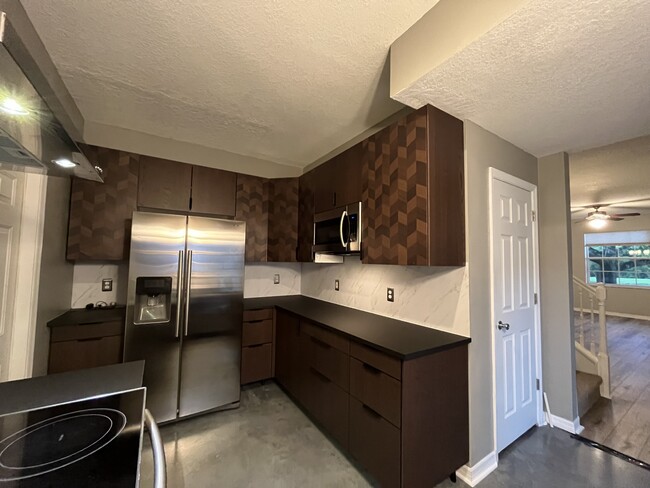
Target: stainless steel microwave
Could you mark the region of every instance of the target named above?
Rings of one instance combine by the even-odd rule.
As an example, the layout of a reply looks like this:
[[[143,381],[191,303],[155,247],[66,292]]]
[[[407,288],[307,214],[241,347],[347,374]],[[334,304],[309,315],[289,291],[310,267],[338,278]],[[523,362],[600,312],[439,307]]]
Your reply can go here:
[[[314,254],[324,254],[347,255],[360,253],[361,249],[361,215],[362,207],[361,202],[354,204],[324,212],[315,215],[313,250]]]

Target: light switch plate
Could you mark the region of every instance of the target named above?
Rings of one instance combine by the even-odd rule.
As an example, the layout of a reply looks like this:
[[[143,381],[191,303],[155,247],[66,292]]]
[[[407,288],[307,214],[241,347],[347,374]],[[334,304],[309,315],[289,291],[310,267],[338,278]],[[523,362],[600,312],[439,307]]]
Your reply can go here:
[[[113,280],[111,279],[102,279],[102,291],[104,292],[108,292],[112,291],[113,285]]]
[[[340,287],[340,283],[338,279],[336,279],[335,282],[335,287],[334,285],[335,291],[339,291]]]
[[[395,298],[394,289],[392,288],[387,288],[387,301],[392,302],[394,302],[394,296]]]
[[[280,284],[280,275],[278,274],[274,274],[273,283],[276,284]]]

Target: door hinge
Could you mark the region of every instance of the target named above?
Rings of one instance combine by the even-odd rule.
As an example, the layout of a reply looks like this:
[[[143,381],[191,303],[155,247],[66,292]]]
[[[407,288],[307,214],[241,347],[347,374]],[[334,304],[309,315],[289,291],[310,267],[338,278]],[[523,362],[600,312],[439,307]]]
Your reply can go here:
[[[536,388],[538,392],[540,389],[540,380],[538,379],[536,379]]]
[[[537,305],[538,303],[538,294],[536,293],[534,293],[534,304]]]
[[[532,213],[532,221],[535,222],[536,220],[536,211],[533,210]]]

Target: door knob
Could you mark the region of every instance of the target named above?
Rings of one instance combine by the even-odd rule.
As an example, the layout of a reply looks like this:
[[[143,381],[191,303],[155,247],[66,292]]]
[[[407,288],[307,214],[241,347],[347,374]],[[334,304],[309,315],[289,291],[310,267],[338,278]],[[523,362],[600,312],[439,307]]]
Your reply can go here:
[[[499,330],[503,330],[505,329],[506,331],[510,329],[510,324],[499,321],[497,326]]]

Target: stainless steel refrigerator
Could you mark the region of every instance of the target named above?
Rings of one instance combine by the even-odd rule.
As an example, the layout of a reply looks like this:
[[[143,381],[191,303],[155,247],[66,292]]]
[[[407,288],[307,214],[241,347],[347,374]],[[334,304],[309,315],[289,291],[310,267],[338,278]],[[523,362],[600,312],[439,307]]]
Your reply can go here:
[[[243,297],[245,230],[245,222],[199,217],[140,212],[133,214],[125,331],[124,361],[145,359],[144,384],[147,388],[147,407],[159,423],[215,409],[237,407],[240,399],[240,376],[241,330],[243,315]]]

